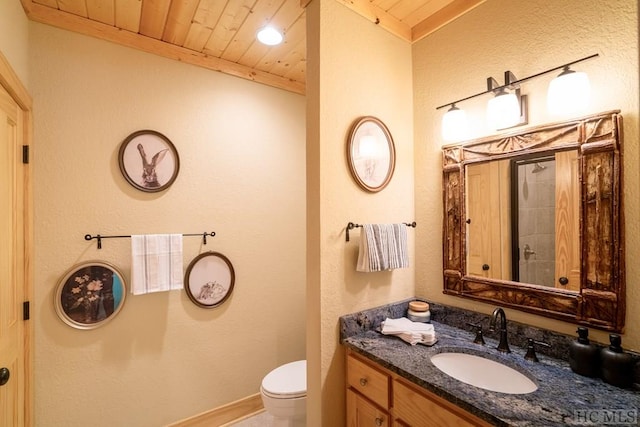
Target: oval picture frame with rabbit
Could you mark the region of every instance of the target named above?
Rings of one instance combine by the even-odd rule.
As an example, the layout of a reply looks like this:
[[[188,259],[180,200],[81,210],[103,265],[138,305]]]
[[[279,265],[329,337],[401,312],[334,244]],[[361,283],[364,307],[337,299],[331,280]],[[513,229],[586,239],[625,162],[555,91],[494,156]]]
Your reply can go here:
[[[176,149],[172,142],[162,133],[152,130],[140,130],[129,135],[120,146],[118,159],[120,169],[124,177],[134,188],[146,192],[157,192],[165,190],[175,181],[179,170],[179,157]]]

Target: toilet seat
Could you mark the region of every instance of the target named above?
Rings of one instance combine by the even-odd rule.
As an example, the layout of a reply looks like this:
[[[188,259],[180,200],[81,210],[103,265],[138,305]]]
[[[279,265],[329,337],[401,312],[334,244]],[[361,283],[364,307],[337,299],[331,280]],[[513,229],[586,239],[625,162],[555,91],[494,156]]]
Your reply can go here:
[[[298,360],[300,361],[291,362],[281,366],[273,370],[268,374],[264,378],[261,385],[261,392],[266,396],[277,399],[289,399],[298,398],[306,396],[306,360]]]

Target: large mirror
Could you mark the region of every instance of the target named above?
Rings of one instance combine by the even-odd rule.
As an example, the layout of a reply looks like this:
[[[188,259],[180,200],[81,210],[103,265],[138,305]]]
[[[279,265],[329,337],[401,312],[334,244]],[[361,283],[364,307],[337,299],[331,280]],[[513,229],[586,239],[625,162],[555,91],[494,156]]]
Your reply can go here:
[[[624,326],[625,298],[621,177],[622,118],[617,110],[561,123],[553,124],[443,147],[444,231],[444,293],[498,304],[611,331],[621,332]]]

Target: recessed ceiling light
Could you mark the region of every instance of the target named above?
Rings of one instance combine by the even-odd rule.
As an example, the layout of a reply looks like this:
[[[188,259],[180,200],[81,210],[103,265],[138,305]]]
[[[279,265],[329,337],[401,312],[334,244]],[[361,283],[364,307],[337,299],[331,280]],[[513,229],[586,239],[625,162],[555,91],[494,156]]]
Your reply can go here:
[[[283,40],[283,35],[277,30],[271,26],[267,26],[258,31],[257,36],[258,40],[263,44],[271,46],[280,44]]]

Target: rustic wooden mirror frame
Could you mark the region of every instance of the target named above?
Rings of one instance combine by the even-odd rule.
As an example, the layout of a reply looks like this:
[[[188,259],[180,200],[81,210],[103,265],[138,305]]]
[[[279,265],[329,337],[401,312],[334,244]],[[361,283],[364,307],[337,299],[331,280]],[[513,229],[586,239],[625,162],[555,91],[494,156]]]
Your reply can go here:
[[[625,320],[624,232],[622,193],[622,118],[617,110],[559,123],[546,125],[443,147],[443,241],[444,293],[495,304],[609,331],[622,332]],[[510,158],[526,154],[572,149],[577,149],[580,175],[580,249],[581,255],[580,292],[466,275],[465,166],[473,163]]]

